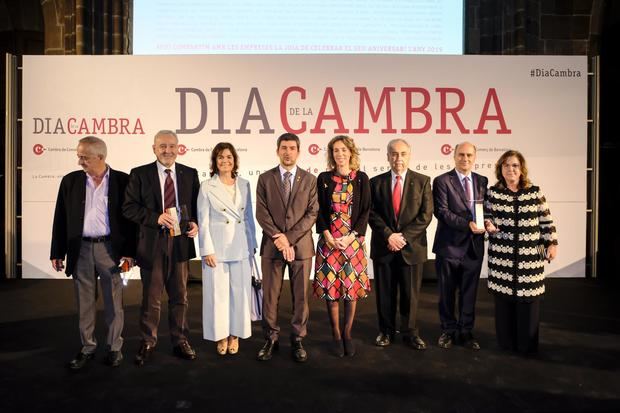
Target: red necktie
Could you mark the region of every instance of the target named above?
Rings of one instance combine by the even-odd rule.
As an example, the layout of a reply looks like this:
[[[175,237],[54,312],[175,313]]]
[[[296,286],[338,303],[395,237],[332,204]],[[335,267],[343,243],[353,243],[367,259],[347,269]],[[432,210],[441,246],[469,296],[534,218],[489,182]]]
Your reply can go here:
[[[393,207],[395,215],[395,218],[398,220],[400,210],[401,198],[401,176],[397,174],[396,178],[396,182],[393,189],[392,198]]]
[[[174,187],[174,183],[171,177],[171,170],[166,168],[165,172],[167,176],[166,177],[164,187],[164,209],[173,208],[171,207],[176,207],[176,196]]]

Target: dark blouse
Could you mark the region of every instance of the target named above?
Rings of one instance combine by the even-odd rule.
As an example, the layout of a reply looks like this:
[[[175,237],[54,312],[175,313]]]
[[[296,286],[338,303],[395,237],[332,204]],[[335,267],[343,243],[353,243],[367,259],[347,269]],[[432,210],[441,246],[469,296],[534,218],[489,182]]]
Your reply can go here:
[[[352,183],[353,185],[353,195],[351,221],[351,228],[361,236],[365,236],[370,211],[371,201],[369,178],[363,171],[356,171],[356,176]],[[332,171],[327,171],[321,173],[317,178],[317,192],[319,204],[319,211],[316,223],[316,230],[318,234],[330,229],[331,200],[331,195],[333,192],[336,184],[332,178],[336,172]]]

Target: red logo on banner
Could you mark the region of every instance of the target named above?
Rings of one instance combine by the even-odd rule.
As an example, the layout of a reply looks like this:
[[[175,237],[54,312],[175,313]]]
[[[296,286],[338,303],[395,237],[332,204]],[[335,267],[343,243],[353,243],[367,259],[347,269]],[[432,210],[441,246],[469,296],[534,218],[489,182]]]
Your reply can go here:
[[[39,155],[43,154],[44,150],[45,150],[43,146],[44,145],[39,144],[35,144],[33,147],[33,152],[35,155]]]
[[[441,153],[444,155],[449,155],[453,150],[450,144],[445,144],[441,146]]]
[[[309,153],[313,155],[317,155],[320,150],[320,147],[316,144],[311,144],[308,148]]]
[[[179,144],[178,147],[178,154],[180,155],[184,155],[187,151],[187,147],[185,145],[181,144]]]

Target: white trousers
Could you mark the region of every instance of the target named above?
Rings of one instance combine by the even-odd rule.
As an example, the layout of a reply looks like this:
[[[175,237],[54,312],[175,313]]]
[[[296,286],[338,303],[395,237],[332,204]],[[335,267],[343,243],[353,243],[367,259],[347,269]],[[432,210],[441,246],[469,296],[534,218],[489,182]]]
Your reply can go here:
[[[248,258],[239,261],[218,262],[215,268],[209,267],[203,263],[202,275],[203,297],[203,335],[205,340],[218,341],[231,335],[244,339],[251,336],[251,320],[250,316],[251,294],[251,271],[250,262]]]

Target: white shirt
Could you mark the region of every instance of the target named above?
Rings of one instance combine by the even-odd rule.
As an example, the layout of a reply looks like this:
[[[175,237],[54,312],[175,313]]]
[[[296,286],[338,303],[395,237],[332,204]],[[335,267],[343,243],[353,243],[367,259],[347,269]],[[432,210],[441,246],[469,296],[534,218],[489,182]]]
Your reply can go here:
[[[392,195],[394,192],[394,188],[396,184],[396,177],[399,175],[401,178],[400,182],[401,200],[403,195],[404,187],[404,183],[407,172],[407,170],[405,170],[402,174],[398,174],[391,170],[391,191]]]
[[[175,190],[175,197],[177,212],[180,213],[178,191],[177,180],[176,176],[175,163],[173,163],[170,167],[166,167],[158,161],[156,163],[159,177],[161,194],[162,204],[162,211],[164,211],[164,207],[165,197],[164,193],[165,183],[167,176],[166,170],[169,169],[171,170],[170,175],[173,181],[174,186]]]
[[[107,169],[100,184],[97,188],[93,179],[90,175],[86,174],[85,214],[82,235],[85,237],[98,237],[110,235],[110,226],[108,208],[108,199],[109,179],[110,169],[106,166]]]
[[[291,189],[292,192],[294,180],[297,170],[297,165],[296,165],[289,171],[288,171],[281,165],[279,165],[279,170],[281,177],[281,182],[283,182],[285,178],[284,179],[284,175],[287,171],[291,173],[290,179]]]

